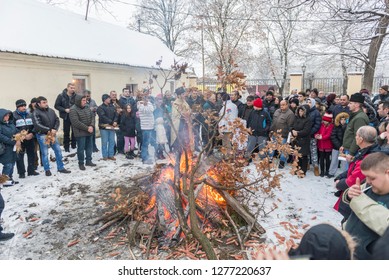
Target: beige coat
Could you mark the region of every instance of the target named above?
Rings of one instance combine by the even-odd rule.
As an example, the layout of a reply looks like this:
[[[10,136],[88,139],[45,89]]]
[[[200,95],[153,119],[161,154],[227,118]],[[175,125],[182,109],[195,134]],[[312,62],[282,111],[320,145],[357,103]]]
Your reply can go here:
[[[173,144],[177,137],[176,131],[178,133],[180,123],[181,119],[184,119],[187,123],[188,124],[189,136],[191,147],[195,147],[192,144],[194,141],[193,133],[192,128],[191,111],[190,107],[184,99],[178,98],[173,102],[172,107],[172,120],[173,126],[171,130],[171,144],[172,142]]]
[[[389,226],[389,209],[378,203],[363,193],[359,196],[353,198],[350,203],[346,198],[347,196],[347,189],[343,195],[343,201],[350,204],[350,207],[359,219],[368,227],[375,232],[381,236],[383,235],[385,231]]]

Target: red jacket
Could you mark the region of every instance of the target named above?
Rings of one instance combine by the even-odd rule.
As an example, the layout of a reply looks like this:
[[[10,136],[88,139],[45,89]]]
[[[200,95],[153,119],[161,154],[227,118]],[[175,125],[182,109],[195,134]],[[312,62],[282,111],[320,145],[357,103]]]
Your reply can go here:
[[[318,135],[322,135],[322,139],[318,139],[317,142],[318,150],[321,151],[332,151],[333,147],[333,145],[330,138],[331,136],[332,131],[334,127],[334,125],[332,124],[327,125],[329,126],[325,126],[323,122],[318,132],[314,134],[314,136]]]
[[[347,172],[342,173],[335,178],[335,181],[340,180],[336,185],[337,190],[342,192],[338,200],[334,206],[335,210],[339,211],[346,219],[351,212],[349,205],[345,204],[342,200],[342,195],[345,190],[350,187],[356,183],[356,178],[359,178],[362,183],[365,179],[365,177],[362,173],[360,166],[364,158],[369,154],[380,151],[379,146],[376,144],[359,150],[355,156],[354,160],[350,164]]]

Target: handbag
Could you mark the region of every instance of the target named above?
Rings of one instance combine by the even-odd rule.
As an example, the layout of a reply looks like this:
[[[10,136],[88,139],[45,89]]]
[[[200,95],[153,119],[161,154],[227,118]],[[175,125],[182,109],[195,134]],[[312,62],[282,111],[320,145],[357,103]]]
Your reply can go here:
[[[4,154],[6,149],[6,147],[4,143],[0,143],[0,156]]]

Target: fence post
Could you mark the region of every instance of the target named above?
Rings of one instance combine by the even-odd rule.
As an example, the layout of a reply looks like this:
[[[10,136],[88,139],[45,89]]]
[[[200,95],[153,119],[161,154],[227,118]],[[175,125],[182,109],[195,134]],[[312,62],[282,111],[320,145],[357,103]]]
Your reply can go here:
[[[349,71],[348,76],[347,95],[350,96],[355,93],[360,91],[362,87],[362,81],[363,73],[361,72],[350,72]]]
[[[303,90],[303,86],[302,75],[301,73],[291,73],[290,76],[290,91],[296,88],[298,92]],[[289,95],[290,92],[287,94]]]

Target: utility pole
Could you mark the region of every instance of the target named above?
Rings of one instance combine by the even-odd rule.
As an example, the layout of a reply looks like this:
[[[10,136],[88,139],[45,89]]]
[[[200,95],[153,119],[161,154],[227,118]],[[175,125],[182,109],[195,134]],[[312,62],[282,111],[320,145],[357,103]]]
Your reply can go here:
[[[204,96],[205,82],[205,60],[204,47],[204,43],[203,26],[203,22],[202,20],[201,27],[201,37],[202,53],[202,93]]]
[[[138,25],[138,32],[141,32],[140,28],[141,26],[141,21],[140,17],[137,21]]]

